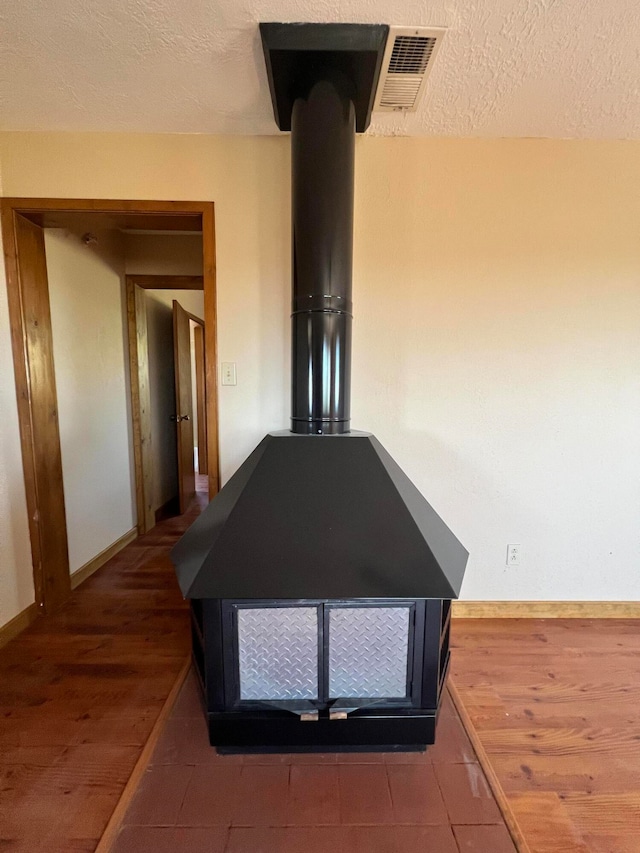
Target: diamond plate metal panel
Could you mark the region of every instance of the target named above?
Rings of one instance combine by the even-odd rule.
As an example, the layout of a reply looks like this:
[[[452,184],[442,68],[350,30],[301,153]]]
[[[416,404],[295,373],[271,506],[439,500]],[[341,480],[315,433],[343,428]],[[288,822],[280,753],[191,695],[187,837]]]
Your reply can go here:
[[[318,698],[318,622],[317,609],[313,607],[295,607],[289,608],[268,607],[264,608],[238,608],[238,637],[240,684],[240,699],[245,700],[280,700],[313,699]]]
[[[403,698],[407,692],[407,673],[410,606],[401,607],[331,608],[329,619],[329,692],[331,698],[365,697],[370,698]]]

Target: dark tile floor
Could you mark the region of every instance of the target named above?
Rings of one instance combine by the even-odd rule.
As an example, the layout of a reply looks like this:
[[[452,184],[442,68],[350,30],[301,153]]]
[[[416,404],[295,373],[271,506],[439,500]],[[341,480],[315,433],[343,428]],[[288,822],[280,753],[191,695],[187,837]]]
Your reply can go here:
[[[514,853],[515,849],[473,749],[447,694],[439,723],[437,745],[423,753],[369,754],[326,754],[219,756],[209,743],[194,676],[190,673],[124,820],[112,853],[167,853],[177,851],[216,853],[390,853],[421,851],[433,853]]]

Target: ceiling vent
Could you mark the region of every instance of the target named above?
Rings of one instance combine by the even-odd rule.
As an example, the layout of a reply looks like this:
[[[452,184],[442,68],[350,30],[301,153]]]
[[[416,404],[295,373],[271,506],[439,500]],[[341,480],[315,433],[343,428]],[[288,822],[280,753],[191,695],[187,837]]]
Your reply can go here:
[[[415,111],[424,93],[426,79],[430,71],[446,30],[445,28],[403,27],[391,26],[389,30],[374,106],[375,111]]]

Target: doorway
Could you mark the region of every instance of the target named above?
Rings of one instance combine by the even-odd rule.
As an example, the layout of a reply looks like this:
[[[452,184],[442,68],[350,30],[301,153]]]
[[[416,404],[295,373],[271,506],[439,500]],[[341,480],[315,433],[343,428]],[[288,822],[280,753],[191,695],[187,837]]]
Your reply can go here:
[[[209,497],[217,493],[219,485],[216,368],[216,320],[214,206],[209,202],[178,202],[42,199],[8,199],[1,201],[4,247],[22,455],[30,533],[36,604],[40,612],[53,611],[69,598],[71,587],[56,385],[54,371],[51,320],[44,238],[44,228],[75,228],[80,220],[85,227],[202,233],[204,313],[203,335],[206,364],[204,371],[207,423],[206,455]],[[142,471],[135,465],[136,488]],[[90,484],[90,488],[100,488],[99,482]]]
[[[203,313],[195,297],[203,288],[202,276],[152,275],[126,275],[126,290],[135,468],[141,472],[136,479],[136,500],[139,533],[146,532],[163,519],[186,511],[196,491],[196,474],[208,475],[207,437],[208,433],[205,343],[205,322],[199,314]]]

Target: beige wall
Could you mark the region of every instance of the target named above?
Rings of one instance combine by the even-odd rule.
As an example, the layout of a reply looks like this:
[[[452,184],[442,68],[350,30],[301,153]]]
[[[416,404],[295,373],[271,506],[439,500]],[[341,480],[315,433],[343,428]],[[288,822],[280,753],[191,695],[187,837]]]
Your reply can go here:
[[[150,234],[130,233],[124,234],[126,272],[130,274],[149,275],[202,275],[203,269],[202,239],[200,234],[178,234],[170,233]]]
[[[513,599],[639,599],[640,431],[640,143],[536,140],[362,139],[357,144],[354,302],[353,424],[374,431],[472,552],[463,597]],[[220,442],[223,479],[227,479],[267,430],[288,424],[289,166],[288,139],[153,135],[6,134],[0,137],[3,190],[6,195],[215,200],[216,214],[220,361],[237,361],[238,386],[220,388]],[[522,566],[508,569],[504,565],[507,542],[522,543]]]
[[[52,331],[70,567],[72,574],[135,527],[135,485],[132,465],[130,405],[127,381],[127,349],[123,297],[124,260],[122,235],[114,231],[97,232],[97,245],[86,246],[77,235],[62,229],[44,229],[50,299]]]

